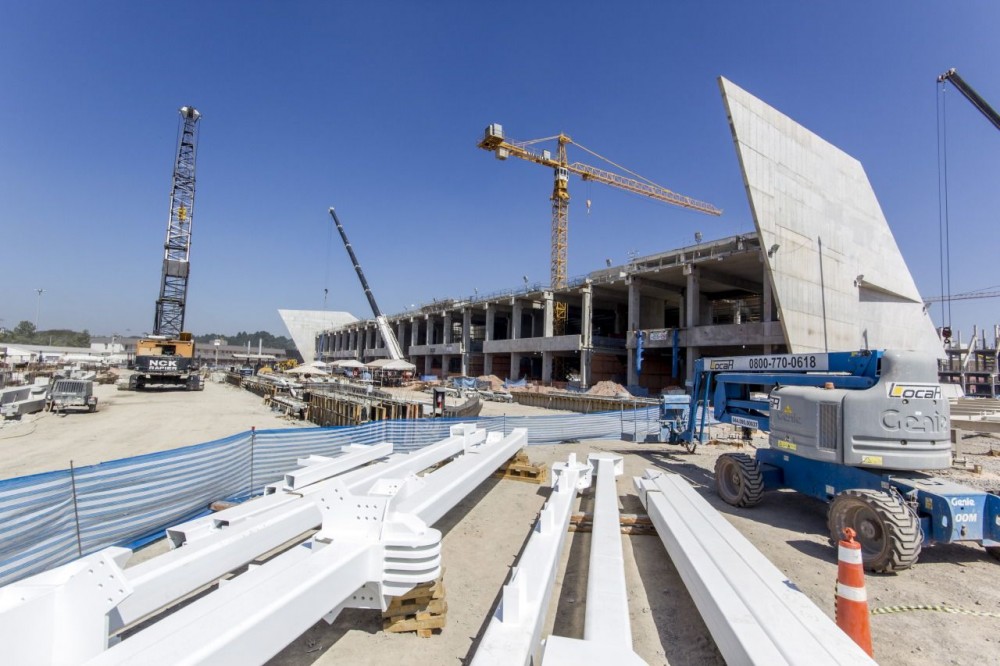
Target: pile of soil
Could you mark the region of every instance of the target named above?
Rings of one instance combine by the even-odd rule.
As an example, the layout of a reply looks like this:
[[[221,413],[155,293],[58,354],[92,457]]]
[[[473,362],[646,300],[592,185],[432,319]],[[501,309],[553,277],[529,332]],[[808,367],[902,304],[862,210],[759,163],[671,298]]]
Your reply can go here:
[[[504,387],[504,381],[495,375],[483,375],[476,378],[478,382],[487,382],[489,385],[487,389],[493,391],[502,390]]]
[[[609,381],[600,381],[592,387],[586,393],[589,395],[597,396],[614,397],[622,396],[631,397],[631,395],[625,387],[615,382]]]

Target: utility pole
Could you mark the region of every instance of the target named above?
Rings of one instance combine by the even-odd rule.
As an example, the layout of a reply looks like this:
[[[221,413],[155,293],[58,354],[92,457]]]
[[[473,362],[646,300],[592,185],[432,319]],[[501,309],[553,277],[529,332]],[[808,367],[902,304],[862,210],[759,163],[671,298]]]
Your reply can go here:
[[[36,315],[34,323],[36,332],[37,333],[40,308],[40,302],[42,294],[46,291],[44,290],[46,289],[38,288],[36,290],[37,294],[36,309]]]

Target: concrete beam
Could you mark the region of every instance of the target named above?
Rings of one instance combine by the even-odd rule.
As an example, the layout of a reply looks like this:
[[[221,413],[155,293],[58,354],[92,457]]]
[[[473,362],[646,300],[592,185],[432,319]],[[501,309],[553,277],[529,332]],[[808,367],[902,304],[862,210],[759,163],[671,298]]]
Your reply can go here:
[[[701,279],[725,285],[733,288],[740,289],[755,294],[762,294],[764,284],[719,271],[699,266],[698,269]]]

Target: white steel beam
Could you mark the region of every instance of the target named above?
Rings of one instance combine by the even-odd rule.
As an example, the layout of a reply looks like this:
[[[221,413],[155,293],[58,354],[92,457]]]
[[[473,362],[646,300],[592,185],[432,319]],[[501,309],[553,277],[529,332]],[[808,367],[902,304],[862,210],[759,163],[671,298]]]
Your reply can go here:
[[[731,664],[803,664],[818,665],[871,664],[875,663],[782,573],[679,475],[648,469],[644,476],[633,479],[640,498],[725,660]]]
[[[568,532],[568,528],[577,492],[590,487],[591,467],[576,462],[576,455],[571,453],[567,462],[554,464],[552,468],[551,493],[537,520],[507,584],[503,587],[501,601],[474,655],[472,666],[505,666],[509,664],[529,664],[537,655],[541,633],[551,598],[554,581]]]
[[[130,553],[127,548],[110,548],[0,588],[0,648],[3,664],[77,664],[86,656],[99,653],[107,643],[107,613],[130,593],[131,589],[120,568]]]
[[[633,652],[629,616],[627,588],[624,571],[616,477],[623,474],[623,457],[608,452],[588,455],[588,463],[594,468],[597,478],[588,576],[584,636],[583,640],[551,635],[545,642],[541,662],[547,666],[570,666],[584,662],[594,663],[637,664],[646,663]]]
[[[384,442],[370,446],[353,444],[341,446],[341,455],[334,458],[328,458],[317,461],[315,457],[298,461],[302,468],[285,474],[284,479],[285,487],[293,491],[301,490],[305,486],[339,475],[377,459],[390,455],[393,449],[392,443]]]
[[[234,525],[124,572],[120,567],[129,551],[112,548],[0,591],[0,642],[9,653],[25,656],[24,663],[62,663],[45,656],[54,638],[73,663],[93,658],[95,664],[263,663],[321,617],[331,621],[343,607],[386,608],[387,599],[441,576],[441,533],[429,526],[528,441],[525,429],[517,429],[506,438],[459,425],[445,444],[450,454],[457,440],[465,453],[446,466],[451,472],[397,478],[358,475],[349,483],[342,475],[310,486],[316,491],[279,510],[241,517]],[[317,524],[317,510],[323,527],[309,540],[229,580],[214,591],[165,616],[108,649],[110,617],[118,626],[182,598],[205,578],[249,557],[264,544],[294,531],[293,525]],[[94,562],[108,570],[108,575],[93,577]],[[226,618],[224,628],[219,630],[218,617]],[[351,488],[368,485],[367,491],[357,492]],[[109,584],[118,592],[99,590]]]
[[[313,549],[302,544],[261,567],[257,567],[196,602],[164,618],[157,623],[96,656],[88,665],[132,664],[147,666],[158,664],[261,664],[319,620],[334,604],[352,594],[368,574],[372,548],[364,543],[341,543]]]

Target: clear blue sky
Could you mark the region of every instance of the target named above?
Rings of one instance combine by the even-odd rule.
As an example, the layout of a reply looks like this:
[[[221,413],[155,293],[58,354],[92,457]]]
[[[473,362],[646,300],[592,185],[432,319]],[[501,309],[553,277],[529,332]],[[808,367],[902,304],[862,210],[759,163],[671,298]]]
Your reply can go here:
[[[703,216],[597,185],[571,181],[569,273],[576,276],[614,261],[689,244],[698,230],[709,240],[754,229],[715,77],[724,75],[862,161],[922,295],[940,294],[936,138],[936,75],[953,66],[986,98],[1000,107],[1000,3],[982,0],[957,3],[785,2],[486,3],[464,2],[11,2],[0,5],[0,326],[34,319],[41,287],[39,327],[136,334],[150,329],[158,286],[179,105],[195,105],[202,113],[187,328],[197,333],[264,329],[284,334],[277,308],[320,309],[328,285],[328,308],[369,316],[368,306],[326,211],[336,206],[383,310],[392,313],[433,298],[466,296],[548,279],[551,173],[519,159],[502,163],[474,146],[488,122],[502,122],[509,136],[524,140],[566,132],[581,143],[676,191],[723,207],[723,218]],[[948,118],[953,294],[998,285],[996,218],[1000,203],[1000,136],[955,90],[949,90]],[[963,331],[1000,321],[1000,299],[954,302],[952,323]]]

